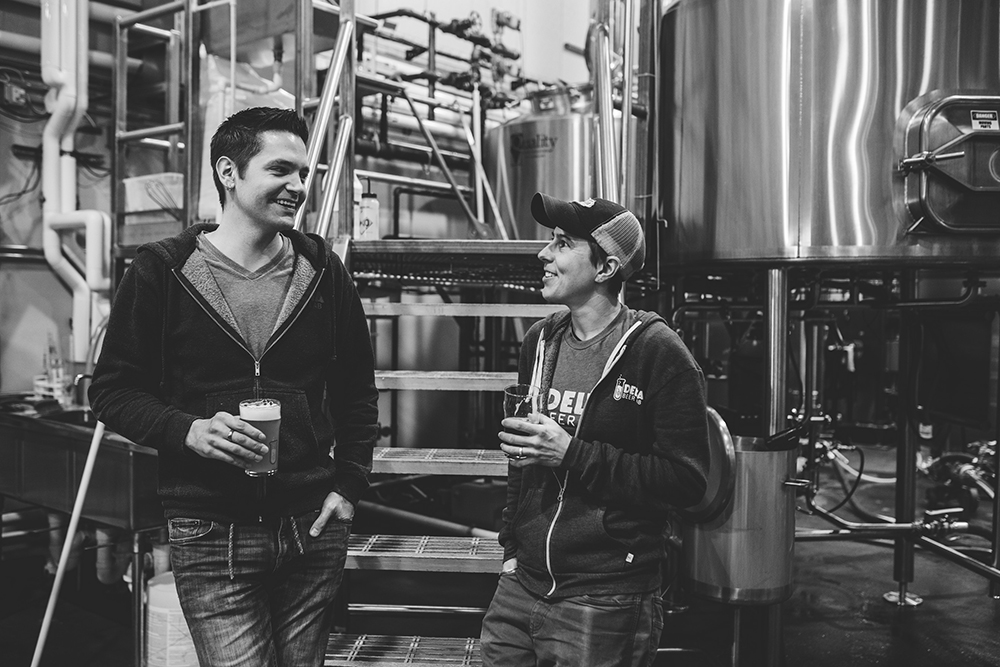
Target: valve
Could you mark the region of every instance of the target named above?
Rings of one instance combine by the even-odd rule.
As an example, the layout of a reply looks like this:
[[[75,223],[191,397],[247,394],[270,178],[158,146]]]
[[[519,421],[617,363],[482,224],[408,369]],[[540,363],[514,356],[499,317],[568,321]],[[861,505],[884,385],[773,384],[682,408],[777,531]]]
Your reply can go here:
[[[968,522],[956,520],[965,510],[960,507],[950,507],[934,510],[926,510],[923,521],[918,522],[921,531],[924,535],[931,536],[935,536],[950,532],[956,532],[967,531],[969,527]]]

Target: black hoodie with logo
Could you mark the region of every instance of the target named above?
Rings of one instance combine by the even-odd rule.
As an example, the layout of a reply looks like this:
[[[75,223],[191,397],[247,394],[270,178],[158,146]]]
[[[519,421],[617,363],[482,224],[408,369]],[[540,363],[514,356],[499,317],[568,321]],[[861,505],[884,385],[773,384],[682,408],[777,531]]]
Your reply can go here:
[[[88,395],[95,413],[108,427],[136,443],[158,449],[159,491],[167,518],[191,517],[228,523],[254,522],[266,517],[292,516],[319,508],[332,490],[356,504],[367,485],[377,433],[377,394],[369,332],[359,295],[346,268],[321,237],[290,231],[282,233],[290,239],[296,257],[290,288],[280,311],[276,327],[259,358],[254,358],[203,258],[195,251],[197,235],[216,226],[197,224],[173,238],[142,246],[117,289],[104,343]],[[257,484],[239,467],[198,456],[183,444],[192,423],[222,410],[238,416],[240,401],[258,394],[282,402],[278,472],[268,480],[266,497],[258,499]]]
[[[699,503],[705,491],[709,460],[708,432],[704,376],[686,346],[658,314],[628,310],[625,334],[613,351],[606,370],[591,393],[560,468],[510,466],[504,524],[499,537],[505,560],[517,557],[517,578],[531,591],[546,597],[644,592],[660,586],[660,564],[666,556],[665,531],[669,510]],[[562,338],[571,317],[564,311],[535,324],[526,334],[520,355],[519,381],[540,386],[542,396],[548,395]]]

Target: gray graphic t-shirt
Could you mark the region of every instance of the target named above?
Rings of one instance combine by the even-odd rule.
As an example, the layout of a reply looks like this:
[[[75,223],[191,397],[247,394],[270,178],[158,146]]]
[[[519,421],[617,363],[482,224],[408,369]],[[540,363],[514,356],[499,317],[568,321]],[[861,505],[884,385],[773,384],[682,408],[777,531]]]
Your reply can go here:
[[[548,394],[545,414],[557,422],[571,435],[575,433],[586,402],[599,379],[609,357],[626,330],[625,308],[621,308],[617,317],[598,335],[586,341],[579,341],[572,330],[572,326],[567,327],[561,344],[551,387]]]

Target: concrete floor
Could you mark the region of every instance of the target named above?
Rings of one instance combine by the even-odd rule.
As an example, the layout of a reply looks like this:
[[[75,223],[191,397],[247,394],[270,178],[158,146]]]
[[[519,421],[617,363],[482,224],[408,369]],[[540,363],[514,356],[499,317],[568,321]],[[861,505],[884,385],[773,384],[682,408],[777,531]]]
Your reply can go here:
[[[989,597],[985,579],[926,551],[916,551],[914,580],[908,590],[923,598],[923,605],[904,609],[883,601],[883,593],[898,590],[893,578],[893,550],[881,544],[852,542],[809,542],[795,545],[795,591],[781,607],[783,639],[781,650],[783,665],[830,667],[877,665],[881,667],[995,667],[1000,661],[1000,603]],[[131,665],[130,596],[125,585],[103,586],[86,574],[67,577],[42,665],[54,667],[125,667]],[[0,573],[0,666],[28,667],[51,583],[43,571],[44,556],[40,547],[7,552]],[[677,599],[688,611],[668,617],[657,666],[731,666],[733,607],[680,594]],[[394,601],[482,606],[488,604],[496,577],[480,575],[410,575],[398,573],[358,572],[350,574],[351,601],[378,602]],[[367,615],[350,618],[349,631],[463,636],[477,631],[480,618],[402,617]],[[764,628],[761,609],[750,607],[741,611],[743,627],[740,665],[764,664],[762,647],[757,641]],[[860,505],[872,512],[892,513],[892,486],[863,484],[856,497]],[[869,473],[892,475],[893,451],[873,447],[868,450]],[[825,475],[819,502],[828,506],[840,500],[840,489]],[[818,517],[798,514],[797,525],[800,529],[832,527]],[[955,544],[978,547],[987,546],[981,538],[965,535]],[[989,508],[982,505],[974,521],[989,526]],[[928,483],[918,483],[918,508]],[[840,515],[857,521],[846,509]]]

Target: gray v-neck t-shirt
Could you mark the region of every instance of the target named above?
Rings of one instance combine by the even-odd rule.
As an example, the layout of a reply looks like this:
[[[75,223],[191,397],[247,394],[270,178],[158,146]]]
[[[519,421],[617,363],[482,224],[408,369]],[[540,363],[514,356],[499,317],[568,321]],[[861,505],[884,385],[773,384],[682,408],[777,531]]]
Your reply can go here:
[[[259,360],[273,332],[290,286],[294,268],[295,256],[289,240],[283,236],[281,249],[269,262],[255,271],[249,271],[222,253],[201,233],[197,239],[197,250],[202,253],[239,327],[240,333],[249,346],[255,359]]]

